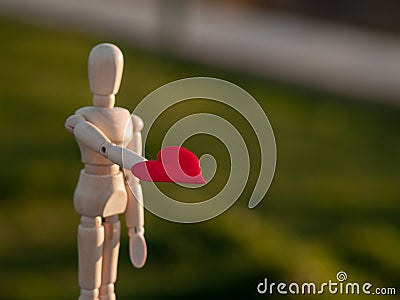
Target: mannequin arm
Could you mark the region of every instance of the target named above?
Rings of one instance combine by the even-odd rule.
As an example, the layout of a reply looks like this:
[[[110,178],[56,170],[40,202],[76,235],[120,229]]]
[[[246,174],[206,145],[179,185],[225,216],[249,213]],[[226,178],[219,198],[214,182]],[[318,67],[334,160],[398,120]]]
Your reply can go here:
[[[126,169],[130,170],[133,165],[147,160],[145,158],[130,150],[113,144],[104,134],[101,130],[91,123],[87,121],[81,115],[73,115],[66,120],[65,127],[70,133],[74,134],[77,140],[91,149],[101,154],[109,159],[116,164]]]
[[[144,216],[143,199],[142,188],[140,184],[139,179],[133,176],[130,170],[125,171],[126,179],[126,188],[128,195],[128,203],[125,216],[130,241],[129,246],[130,258],[133,265],[137,268],[142,267],[145,263],[147,255],[147,248],[144,236]],[[134,151],[137,155],[141,155],[142,151],[142,140],[140,131],[143,126],[137,126],[137,123],[142,121],[139,118],[134,116],[132,119],[133,123],[133,136],[127,148]]]

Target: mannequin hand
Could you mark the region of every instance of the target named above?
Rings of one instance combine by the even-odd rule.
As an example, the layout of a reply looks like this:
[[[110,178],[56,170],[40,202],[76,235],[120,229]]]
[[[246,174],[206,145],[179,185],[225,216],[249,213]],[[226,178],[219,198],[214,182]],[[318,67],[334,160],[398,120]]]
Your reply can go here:
[[[139,227],[136,231],[135,228],[131,228],[128,233],[130,238],[129,248],[131,263],[137,268],[142,268],[145,263],[147,255],[147,249],[146,242],[144,236],[144,229]]]

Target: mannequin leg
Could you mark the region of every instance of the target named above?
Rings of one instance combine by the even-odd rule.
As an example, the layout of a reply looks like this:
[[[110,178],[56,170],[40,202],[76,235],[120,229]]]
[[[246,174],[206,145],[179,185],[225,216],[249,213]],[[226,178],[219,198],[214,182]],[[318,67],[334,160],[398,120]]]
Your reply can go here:
[[[78,300],[98,300],[99,294],[99,289],[101,282],[101,275],[102,257],[104,237],[104,229],[101,223],[101,217],[91,217],[81,216],[81,223],[78,229],[78,243],[79,265],[79,284],[81,288],[81,294]]]
[[[120,223],[118,215],[114,215],[105,219],[103,224],[105,231],[105,238],[103,251],[102,274],[100,292],[100,300],[115,300],[116,298],[114,290],[114,284],[116,280],[117,276],[118,257],[119,253],[120,237]]]

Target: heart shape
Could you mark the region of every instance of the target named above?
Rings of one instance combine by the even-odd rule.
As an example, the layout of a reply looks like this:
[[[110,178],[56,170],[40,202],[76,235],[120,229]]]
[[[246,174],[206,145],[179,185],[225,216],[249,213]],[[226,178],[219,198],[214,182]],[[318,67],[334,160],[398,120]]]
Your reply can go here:
[[[178,146],[169,146],[161,149],[158,153],[157,160],[150,160],[138,163],[132,166],[131,170],[134,176],[144,181],[157,182],[168,182],[185,183],[202,184],[206,183],[201,174],[200,164],[196,155],[185,148]]]

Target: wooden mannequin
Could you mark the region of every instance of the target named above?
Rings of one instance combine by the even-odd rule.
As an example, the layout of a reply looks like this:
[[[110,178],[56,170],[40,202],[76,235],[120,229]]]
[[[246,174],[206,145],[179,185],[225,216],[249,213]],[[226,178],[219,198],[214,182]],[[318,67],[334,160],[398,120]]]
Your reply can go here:
[[[123,68],[123,54],[115,45],[104,43],[94,47],[89,56],[88,68],[90,88],[93,94],[93,106],[81,108],[66,120],[65,128],[75,136],[79,146],[84,167],[80,174],[79,181],[74,194],[74,208],[82,216],[78,231],[78,240],[80,300],[115,300],[114,284],[116,280],[120,237],[120,223],[118,215],[124,213],[129,237],[129,251],[132,264],[139,269],[144,265],[147,255],[147,250],[144,234],[144,218],[142,189],[138,178],[148,181],[202,184],[206,183],[201,173],[199,161],[195,154],[180,146],[169,146],[160,150],[156,161],[147,161],[142,155],[142,143],[141,132],[144,122],[137,116],[131,115],[128,110],[114,106],[115,96],[119,89]],[[126,168],[125,178],[119,167]],[[135,177],[131,172],[135,172]]]
[[[120,223],[118,215],[124,213],[130,239],[130,257],[134,266],[139,268],[143,266],[147,255],[146,244],[144,236],[144,227],[143,203],[141,187],[138,179],[133,176],[124,177],[120,169],[122,165],[122,152],[130,154],[123,157],[132,165],[138,162],[147,161],[141,156],[142,148],[141,131],[143,127],[143,121],[138,117],[130,114],[128,110],[118,107],[114,107],[115,95],[119,89],[123,68],[123,57],[121,51],[113,44],[99,44],[93,48],[89,56],[89,76],[90,88],[93,94],[93,106],[81,108],[73,115],[67,119],[65,126],[70,133],[74,134],[79,146],[84,167],[80,175],[79,181],[74,194],[74,208],[82,216],[78,231],[79,275],[79,284],[81,289],[80,300],[109,300],[116,299],[114,291],[114,284],[116,280],[120,237]],[[134,192],[133,194],[127,184],[128,179]]]

